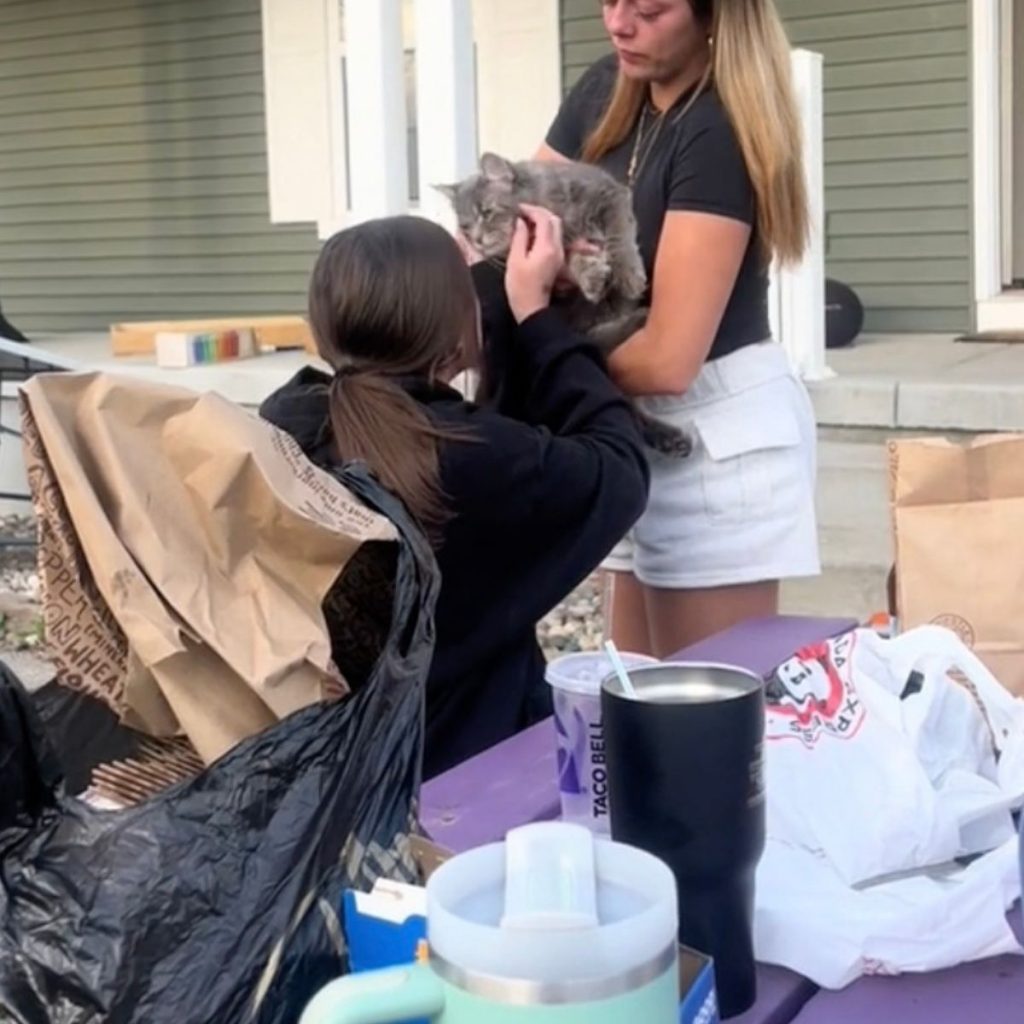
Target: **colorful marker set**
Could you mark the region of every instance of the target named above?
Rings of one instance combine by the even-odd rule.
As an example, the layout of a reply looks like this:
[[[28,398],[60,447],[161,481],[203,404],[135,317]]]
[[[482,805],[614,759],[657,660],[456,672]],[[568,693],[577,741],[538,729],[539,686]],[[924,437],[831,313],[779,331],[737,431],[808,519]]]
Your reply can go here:
[[[155,337],[157,366],[177,368],[210,364],[258,355],[253,330],[244,329],[210,332],[158,332]]]

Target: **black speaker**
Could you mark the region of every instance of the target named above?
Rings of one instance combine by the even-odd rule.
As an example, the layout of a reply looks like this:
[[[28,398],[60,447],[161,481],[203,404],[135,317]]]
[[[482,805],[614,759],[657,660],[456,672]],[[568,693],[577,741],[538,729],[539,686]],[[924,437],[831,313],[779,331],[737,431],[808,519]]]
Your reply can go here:
[[[826,349],[844,348],[852,344],[863,328],[864,320],[864,307],[858,296],[850,286],[833,279],[825,279]]]

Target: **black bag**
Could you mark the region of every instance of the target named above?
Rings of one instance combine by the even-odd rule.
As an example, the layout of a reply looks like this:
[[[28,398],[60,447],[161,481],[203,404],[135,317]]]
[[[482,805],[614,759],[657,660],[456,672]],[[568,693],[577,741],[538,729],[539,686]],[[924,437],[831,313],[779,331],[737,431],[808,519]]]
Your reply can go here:
[[[394,522],[400,533],[393,618],[386,646],[366,686],[343,701],[308,708],[243,743],[199,776],[131,809],[105,813],[65,794],[56,750],[32,701],[5,666],[0,677],[0,1019],[6,1024],[293,1024],[316,991],[347,968],[340,919],[343,888],[369,889],[381,875],[412,882],[416,873],[408,842],[420,779],[424,685],[433,646],[433,608],[440,579],[429,546],[399,504],[357,467],[338,472],[343,485]]]
[[[11,323],[6,318],[0,306],[0,337],[9,340],[17,342],[29,342],[28,338]]]

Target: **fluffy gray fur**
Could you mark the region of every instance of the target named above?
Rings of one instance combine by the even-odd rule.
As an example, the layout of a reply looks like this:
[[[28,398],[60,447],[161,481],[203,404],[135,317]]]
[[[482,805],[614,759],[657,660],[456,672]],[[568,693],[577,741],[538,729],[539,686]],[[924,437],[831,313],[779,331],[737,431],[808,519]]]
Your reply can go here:
[[[640,305],[648,283],[638,244],[631,192],[602,169],[585,163],[528,161],[514,163],[492,153],[482,155],[479,170],[457,184],[437,186],[453,205],[461,232],[484,258],[501,262],[507,258],[520,204],[530,204],[547,208],[562,218],[565,245],[582,240],[596,246],[596,252],[569,252],[568,267],[580,290],[554,299],[572,327],[590,336],[607,355],[645,324],[648,311]],[[692,450],[688,436],[637,409],[648,445],[665,454],[685,456]]]

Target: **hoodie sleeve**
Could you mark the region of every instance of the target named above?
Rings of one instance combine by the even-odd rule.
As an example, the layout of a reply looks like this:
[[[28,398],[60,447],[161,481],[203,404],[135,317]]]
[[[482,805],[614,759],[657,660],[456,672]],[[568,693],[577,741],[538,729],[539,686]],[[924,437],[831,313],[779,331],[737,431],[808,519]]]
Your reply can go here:
[[[637,419],[630,403],[609,378],[597,348],[565,326],[556,312],[544,309],[520,324],[515,341],[528,373],[520,421],[478,408],[469,423],[481,443],[450,444],[444,482],[458,515],[473,519],[476,528],[492,529],[496,539],[504,537],[505,576],[510,581],[508,614],[524,622],[536,622],[593,570],[643,513],[648,495],[649,473]]]
[[[470,268],[480,305],[483,340],[480,372],[481,382],[477,398],[480,403],[504,415],[520,418],[526,389],[526,373],[521,359],[516,358],[517,324],[509,306],[505,289],[503,269],[485,261],[481,261]]]

